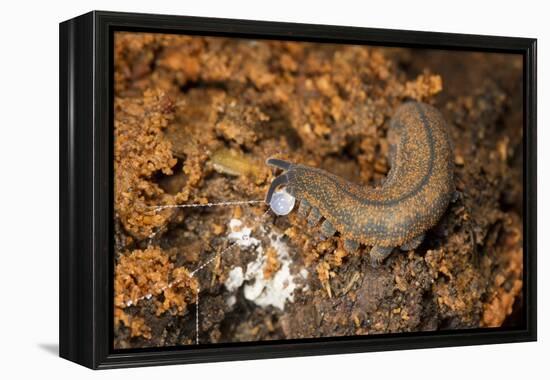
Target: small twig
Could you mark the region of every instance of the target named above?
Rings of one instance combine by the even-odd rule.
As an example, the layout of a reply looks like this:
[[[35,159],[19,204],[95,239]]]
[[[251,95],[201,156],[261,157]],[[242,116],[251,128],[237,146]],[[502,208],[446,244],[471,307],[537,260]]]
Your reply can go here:
[[[344,289],[342,293],[342,295],[344,295],[348,293],[356,282],[360,279],[360,275],[359,272],[354,272],[351,279]]]

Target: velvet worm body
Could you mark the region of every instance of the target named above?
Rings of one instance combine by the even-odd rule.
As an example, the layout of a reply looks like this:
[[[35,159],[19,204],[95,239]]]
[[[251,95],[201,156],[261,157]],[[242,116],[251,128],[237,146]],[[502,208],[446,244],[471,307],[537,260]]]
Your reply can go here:
[[[322,221],[321,232],[327,237],[339,232],[344,239],[344,246],[349,251],[355,251],[360,244],[371,246],[371,261],[382,262],[396,246],[404,250],[414,249],[422,242],[425,232],[437,223],[445,211],[455,191],[453,175],[452,148],[445,121],[440,113],[434,107],[418,102],[408,102],[399,107],[389,123],[388,138],[390,145],[389,161],[391,168],[382,186],[375,188],[358,186],[324,170],[273,158],[267,159],[267,164],[283,169],[283,173],[274,179],[265,200],[269,205],[273,194],[279,186],[285,186],[285,190],[300,202],[298,213],[307,219],[311,228]]]

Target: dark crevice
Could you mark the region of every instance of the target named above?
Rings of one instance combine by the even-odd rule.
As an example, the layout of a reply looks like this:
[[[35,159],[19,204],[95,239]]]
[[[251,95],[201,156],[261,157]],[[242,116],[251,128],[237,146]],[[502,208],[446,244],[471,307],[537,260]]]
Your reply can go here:
[[[225,91],[228,91],[228,85],[227,81],[213,81],[193,80],[189,80],[184,84],[180,86],[180,91],[185,94],[189,92],[194,89],[217,89]]]

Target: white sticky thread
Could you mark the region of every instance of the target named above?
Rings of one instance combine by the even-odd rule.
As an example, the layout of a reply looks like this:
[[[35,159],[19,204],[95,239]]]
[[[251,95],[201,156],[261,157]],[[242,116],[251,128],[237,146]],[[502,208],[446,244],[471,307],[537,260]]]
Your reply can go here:
[[[196,335],[196,344],[198,345],[200,341],[199,340],[199,300],[200,288],[201,287],[197,286],[196,303],[195,321]]]
[[[194,277],[195,274],[211,263],[217,258],[221,256],[228,251],[234,246],[236,245],[236,242],[234,242],[220,252],[215,255],[209,259],[205,262],[201,264],[194,270],[190,273],[190,277]]]
[[[252,200],[248,201],[230,201],[213,203],[195,204],[168,205],[154,206],[150,206],[155,211],[160,211],[165,209],[176,208],[188,208],[205,207],[228,206],[246,205],[251,204],[264,203],[264,200]]]

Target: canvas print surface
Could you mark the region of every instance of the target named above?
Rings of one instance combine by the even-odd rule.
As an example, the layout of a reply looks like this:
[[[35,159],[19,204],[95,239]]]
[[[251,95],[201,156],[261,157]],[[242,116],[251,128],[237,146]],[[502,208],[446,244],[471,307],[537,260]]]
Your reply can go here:
[[[114,35],[114,199],[113,348],[126,349],[434,331],[514,327],[522,324],[523,290],[523,92],[521,55],[200,36],[118,32]]]

